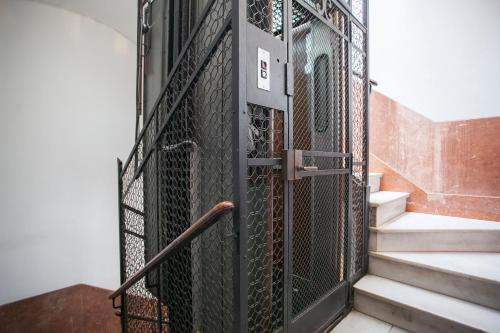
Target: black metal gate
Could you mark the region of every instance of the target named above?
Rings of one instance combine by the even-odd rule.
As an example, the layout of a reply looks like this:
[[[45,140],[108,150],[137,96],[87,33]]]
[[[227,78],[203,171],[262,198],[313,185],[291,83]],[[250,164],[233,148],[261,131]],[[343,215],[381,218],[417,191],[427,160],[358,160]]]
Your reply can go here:
[[[121,286],[112,296],[114,301],[120,296],[119,308],[124,331],[213,332],[311,332],[325,330],[350,310],[352,303],[352,284],[365,273],[367,265],[367,115],[368,111],[367,0],[141,0],[139,4],[138,55],[138,109],[136,143],[125,165],[119,162]]]

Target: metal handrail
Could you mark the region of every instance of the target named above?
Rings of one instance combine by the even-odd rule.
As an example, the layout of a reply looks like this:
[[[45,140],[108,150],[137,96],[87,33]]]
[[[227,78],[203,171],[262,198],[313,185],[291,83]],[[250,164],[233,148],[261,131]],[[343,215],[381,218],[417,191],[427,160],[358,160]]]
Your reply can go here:
[[[115,291],[109,296],[109,299],[114,299],[125,292],[130,287],[141,279],[156,266],[161,263],[187,243],[191,241],[209,227],[215,224],[217,218],[234,209],[234,204],[229,201],[224,201],[217,204],[195,222],[186,230],[166,247],[150,260],[142,269],[137,272],[125,282]]]

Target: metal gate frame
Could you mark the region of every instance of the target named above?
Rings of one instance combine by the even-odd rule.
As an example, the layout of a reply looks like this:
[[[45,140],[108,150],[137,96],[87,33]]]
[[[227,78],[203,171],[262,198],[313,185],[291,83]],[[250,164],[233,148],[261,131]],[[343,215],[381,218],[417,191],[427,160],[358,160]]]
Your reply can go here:
[[[121,298],[120,308],[123,332],[134,331],[131,321],[142,323],[139,327],[148,327],[155,331],[169,330],[168,309],[163,302],[167,294],[163,282],[170,271],[166,266],[170,253],[152,263],[148,261],[151,255],[164,253],[161,246],[172,246],[178,239],[170,239],[160,246],[162,234],[160,209],[170,203],[162,201],[160,172],[165,172],[160,155],[164,151],[192,141],[186,140],[166,147],[160,141],[181,104],[216,53],[216,49],[222,42],[230,54],[229,68],[231,72],[230,97],[232,111],[229,142],[223,144],[231,147],[230,155],[232,194],[222,199],[234,202],[231,218],[222,220],[232,224],[232,228],[223,231],[233,239],[232,243],[231,308],[221,308],[232,322],[230,331],[241,332],[305,332],[326,330],[352,308],[352,284],[366,273],[368,261],[368,188],[367,184],[368,150],[368,0],[200,0],[204,5],[198,20],[187,32],[178,27],[182,0],[138,0],[138,123],[140,129],[140,115],[144,115],[142,130],[136,132],[136,142],[128,159],[124,164],[119,161],[120,272],[122,287],[111,296]],[[333,170],[296,169],[295,157],[301,153],[293,148],[293,112],[294,90],[293,47],[293,4],[300,5],[318,20],[337,32],[330,10],[335,8],[348,18],[345,40],[348,44],[348,81],[349,149],[341,157],[347,159],[344,172],[349,178],[347,237],[344,256],[342,294],[336,302],[341,305],[338,311],[320,319],[314,317],[306,318],[299,327],[292,326],[291,269],[292,262],[293,182],[295,178],[337,173]],[[170,11],[168,44],[166,67],[169,72],[154,103],[145,110],[144,95],[145,91],[144,68],[145,36],[152,27],[143,7],[161,1],[168,2]],[[204,44],[204,49],[188,70],[178,74],[189,48],[208,25],[210,15],[218,15],[214,3],[222,4],[223,9],[215,30],[210,32],[210,42]],[[248,15],[249,7],[259,4],[273,3],[266,15],[273,15],[273,8],[280,10],[277,34],[265,30]],[[258,199],[266,204],[263,210],[279,209],[281,227],[256,225],[250,195],[261,194]],[[270,52],[271,80],[269,91],[257,88],[257,46]],[[149,312],[145,315],[130,312],[129,305],[138,300],[133,288],[149,298],[146,305],[141,298],[138,307],[147,306]],[[153,214],[158,227],[153,239],[149,241],[145,229],[147,215]],[[254,233],[273,234],[281,232],[282,238],[263,244],[258,244]],[[267,155],[252,154],[248,143],[252,140],[267,147]],[[205,228],[191,238],[185,234],[188,230],[183,225],[180,236],[195,242],[210,230]],[[265,284],[276,292],[259,299],[259,284]],[[252,125],[267,135],[263,142],[251,137]],[[256,313],[251,301],[269,307],[264,315]],[[270,269],[256,266],[254,255],[263,255],[262,262],[272,265]],[[142,229],[130,230],[131,214]],[[158,248],[155,253],[146,254],[148,241]],[[128,241],[130,237],[142,241],[142,250]],[[152,188],[151,196],[145,194],[146,178]],[[228,71],[225,67],[215,80],[229,80],[222,75]],[[196,223],[193,218],[204,212],[189,215],[191,224]],[[355,74],[354,66],[361,66],[361,73]],[[304,151],[306,155],[323,154],[319,152]],[[154,293],[148,285],[157,281]],[[357,64],[353,63],[353,52],[358,55]],[[283,286],[274,287],[276,278]],[[362,12],[354,14],[353,5]],[[206,228],[215,228],[212,220]],[[184,241],[181,246],[191,246]],[[273,140],[278,135],[282,140]]]
[[[284,282],[284,298],[284,332],[304,332],[325,330],[349,312],[353,304],[353,284],[366,273],[368,264],[368,206],[367,199],[369,194],[367,168],[368,164],[368,100],[369,96],[368,37],[368,1],[352,1],[362,3],[362,22],[353,14],[350,0],[284,0],[282,4],[284,21],[283,26],[283,41],[286,45],[286,62],[283,69],[284,90],[275,89],[271,100],[262,95],[252,78],[253,67],[249,63],[255,60],[252,56],[257,46],[264,45],[272,54],[281,56],[280,40],[275,38],[273,43],[267,43],[265,34],[259,34],[249,20],[247,10],[250,2],[235,1],[232,5],[240,7],[234,11],[235,33],[236,38],[233,58],[238,64],[239,71],[234,71],[234,81],[239,83],[233,87],[238,94],[234,101],[234,108],[239,110],[239,139],[240,147],[244,147],[248,130],[248,117],[244,114],[249,104],[254,104],[283,110],[283,103],[280,99],[285,98],[286,109],[284,123],[284,151],[293,152],[293,129],[291,115],[293,111],[294,80],[292,60],[293,56],[292,15],[292,3],[298,3],[332,29],[337,29],[331,23],[327,10],[334,6],[342,10],[349,20],[348,44],[349,48],[349,148],[350,160],[349,185],[349,208],[347,265],[345,265],[347,279],[343,285],[345,298],[341,301],[344,305],[340,311],[330,314],[327,320],[317,325],[316,318],[307,318],[302,322],[303,327],[292,329],[291,281],[286,272]],[[284,261],[285,271],[290,272],[292,259],[291,240],[293,218],[290,213],[293,202],[293,180],[295,176],[288,175],[289,181],[285,180],[283,186],[285,195],[284,206],[285,231],[284,236]],[[353,120],[353,48],[364,57],[364,76],[361,81],[364,86],[362,119]],[[243,301],[240,309],[242,322],[240,327],[242,332],[252,331],[252,327],[248,327],[244,319],[248,317],[248,303],[244,299],[249,295],[248,286],[248,276],[246,258],[242,257],[240,261],[240,294]],[[362,220],[356,221],[358,241],[362,239],[362,244],[354,244],[353,199],[352,187],[355,173],[357,177],[357,182],[362,199],[358,198],[358,211],[361,207]],[[362,121],[362,131],[361,152],[354,156],[352,147],[353,141],[353,121]],[[247,202],[247,185],[242,171],[239,175],[239,202]],[[235,170],[244,171],[247,159],[246,151],[242,148],[235,162]],[[248,235],[246,230],[239,229],[240,241],[240,253],[248,253]],[[240,205],[239,222],[235,227],[247,225],[249,213],[247,205]],[[274,159],[248,160],[248,165],[272,165],[279,162]],[[352,28],[354,24],[362,35],[361,45],[355,43]],[[280,165],[290,174],[290,168],[285,165],[294,163],[285,160],[294,158],[287,155]],[[315,171],[302,171],[303,176],[314,176]],[[354,251],[358,252],[356,262],[351,257],[355,255]]]

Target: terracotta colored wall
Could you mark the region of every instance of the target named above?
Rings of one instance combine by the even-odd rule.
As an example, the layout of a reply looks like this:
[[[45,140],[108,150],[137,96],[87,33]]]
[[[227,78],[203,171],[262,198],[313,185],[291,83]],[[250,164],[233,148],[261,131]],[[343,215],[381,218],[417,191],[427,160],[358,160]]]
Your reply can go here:
[[[0,332],[18,333],[33,332],[71,332],[75,333],[86,332],[120,332],[120,319],[116,316],[108,296],[112,291],[81,284],[0,306]]]
[[[467,120],[461,121],[435,123],[374,90],[371,96],[370,105],[370,170],[385,173],[382,183],[382,189],[408,191],[412,193],[408,206],[408,210],[432,213],[500,221],[500,117]]]
[[[441,150],[443,182],[443,192],[453,194],[462,194],[500,197],[500,117],[493,118],[475,119],[463,121],[440,123],[438,125],[441,137]]]

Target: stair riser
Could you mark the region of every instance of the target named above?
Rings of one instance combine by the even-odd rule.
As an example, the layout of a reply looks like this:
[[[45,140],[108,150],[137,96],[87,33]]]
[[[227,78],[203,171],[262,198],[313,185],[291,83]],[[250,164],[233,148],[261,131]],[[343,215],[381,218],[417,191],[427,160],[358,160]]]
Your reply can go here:
[[[424,231],[420,232],[377,232],[372,230],[370,232],[369,251],[385,252],[429,252],[438,251],[449,252],[500,252],[500,230],[470,231],[455,231],[449,230],[442,232],[428,232]]]
[[[449,332],[459,333],[462,332],[479,332],[479,331],[460,323],[455,322],[418,309],[404,307],[384,299],[377,298],[355,290],[354,303],[354,308],[359,311],[368,315],[402,328],[415,332],[424,332],[428,333]]]
[[[369,180],[370,190],[371,193],[378,192],[380,189],[380,185],[381,177],[377,176],[369,176]]]
[[[451,273],[434,270],[388,259],[375,256],[370,256],[369,272],[374,275],[433,291],[460,299],[500,310],[500,285],[483,280],[473,279],[459,275],[455,275]]]
[[[370,207],[370,226],[374,227],[378,227],[392,219],[404,213],[406,208],[406,198],[403,198],[387,203],[381,205],[377,207]]]

